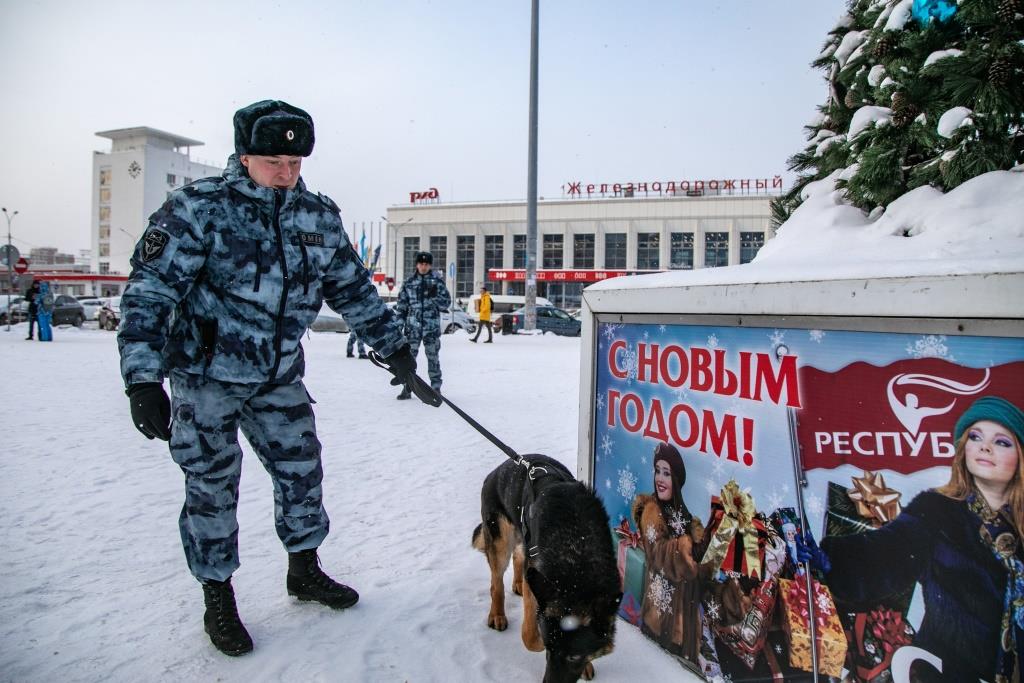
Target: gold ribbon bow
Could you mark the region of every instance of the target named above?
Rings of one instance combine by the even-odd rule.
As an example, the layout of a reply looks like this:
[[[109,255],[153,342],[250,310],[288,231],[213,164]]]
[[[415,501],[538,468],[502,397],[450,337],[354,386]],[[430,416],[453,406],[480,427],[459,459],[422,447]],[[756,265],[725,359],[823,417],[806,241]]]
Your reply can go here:
[[[848,496],[856,505],[857,513],[863,517],[870,519],[872,524],[876,527],[890,521],[900,514],[902,508],[900,503],[901,493],[887,487],[881,474],[865,470],[862,478],[852,477],[853,488],[847,490]]]
[[[723,563],[729,555],[729,551],[737,534],[741,535],[745,564],[744,573],[755,578],[761,578],[761,563],[758,545],[758,531],[764,527],[755,523],[756,508],[752,496],[741,490],[735,480],[730,480],[722,489],[719,501],[723,510],[719,523],[713,534],[708,547],[701,561],[702,564],[711,564],[716,571],[722,568]]]

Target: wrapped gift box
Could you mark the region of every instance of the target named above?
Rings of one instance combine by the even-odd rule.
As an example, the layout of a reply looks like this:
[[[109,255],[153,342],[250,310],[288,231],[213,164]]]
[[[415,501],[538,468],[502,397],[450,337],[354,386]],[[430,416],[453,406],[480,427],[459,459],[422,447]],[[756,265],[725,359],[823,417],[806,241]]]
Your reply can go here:
[[[869,532],[882,525],[882,518],[899,513],[898,498],[894,499],[890,489],[886,489],[883,480],[881,482],[883,500],[888,500],[887,508],[882,508],[877,515],[866,516],[859,513],[871,511],[864,508],[863,497],[861,501],[854,500],[857,496],[857,487],[850,489],[832,481],[828,483],[825,536],[841,536]],[[890,596],[881,601],[881,606],[899,611],[905,615],[909,607],[913,594],[913,587],[904,591]],[[879,474],[872,478],[870,472],[865,472],[866,477],[853,479],[855,483],[866,479],[876,485],[881,478]],[[878,508],[878,503],[873,503],[874,508]],[[858,510],[858,501],[862,506]]]
[[[815,617],[818,672],[829,676],[840,677],[847,652],[847,640],[839,619],[832,596],[827,587],[813,580],[814,603],[812,610],[808,600],[805,579],[801,578],[796,580],[779,579],[779,596],[783,610],[783,627],[788,645],[790,666],[812,672],[812,662],[809,618]]]
[[[639,544],[639,537],[637,533],[631,531],[627,522],[623,520],[613,533],[614,540],[617,544],[617,564],[623,592],[623,597],[619,612],[621,616],[634,625],[640,625],[640,607],[643,599],[644,579],[646,559],[643,551]]]
[[[777,585],[773,579],[764,582],[750,592],[751,607],[740,622],[729,626],[714,625],[714,631],[719,640],[727,646],[748,669],[753,670],[759,656],[763,650],[777,596]],[[704,604],[706,616],[710,610],[714,612],[716,608],[713,602]]]
[[[889,672],[893,656],[896,650],[912,643],[915,634],[913,629],[900,612],[888,609],[876,609],[869,612],[850,614],[851,627],[846,631],[850,645],[849,660],[849,668],[858,681],[865,683],[879,683],[892,680]]]

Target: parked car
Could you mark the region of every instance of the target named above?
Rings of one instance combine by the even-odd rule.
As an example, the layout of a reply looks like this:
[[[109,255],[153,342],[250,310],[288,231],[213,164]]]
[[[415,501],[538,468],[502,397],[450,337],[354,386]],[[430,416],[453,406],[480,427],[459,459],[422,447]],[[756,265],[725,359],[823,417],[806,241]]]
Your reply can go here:
[[[86,297],[78,297],[78,301],[82,304],[85,314],[87,320],[98,320],[99,311],[105,303],[104,299],[97,297]]]
[[[13,324],[27,320],[28,314],[28,303],[24,296],[12,296],[10,299],[10,319]],[[5,325],[8,323],[8,304],[7,297],[0,297],[0,324]]]
[[[536,310],[536,326],[538,330],[564,336],[580,336],[582,325],[581,321],[569,315],[566,311],[554,306],[545,306],[537,305]],[[509,325],[508,333],[512,333],[522,328],[525,321],[525,308],[521,308],[511,313],[502,315],[502,328],[505,333],[505,325]]]
[[[115,331],[119,325],[120,319],[120,306],[121,296],[116,296],[106,299],[98,314],[99,327],[104,330]]]
[[[57,295],[54,300],[54,307],[51,321],[53,325],[62,325],[69,324],[80,328],[84,322],[86,317],[83,305],[74,297],[70,295]]]
[[[449,311],[440,313],[440,319],[439,324],[443,334],[451,334],[460,329],[464,330],[469,334],[475,333],[477,328],[477,323],[461,307],[457,302],[450,305]],[[388,308],[393,310],[398,303],[393,301],[387,303]]]
[[[457,303],[453,303],[450,307],[449,311],[440,315],[440,326],[444,334],[451,334],[460,328],[470,334],[476,333],[477,324]]]
[[[347,323],[341,315],[335,312],[325,303],[322,307],[310,328],[311,330],[319,332],[328,332],[345,333],[349,331]]]

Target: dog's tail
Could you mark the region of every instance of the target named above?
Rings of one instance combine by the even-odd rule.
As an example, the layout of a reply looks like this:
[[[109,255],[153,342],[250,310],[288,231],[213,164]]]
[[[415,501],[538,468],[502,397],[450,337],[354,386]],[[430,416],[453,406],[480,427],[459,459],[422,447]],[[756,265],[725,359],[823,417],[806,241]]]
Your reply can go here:
[[[474,529],[472,537],[472,547],[482,552],[485,552],[485,534],[484,525],[481,523]]]

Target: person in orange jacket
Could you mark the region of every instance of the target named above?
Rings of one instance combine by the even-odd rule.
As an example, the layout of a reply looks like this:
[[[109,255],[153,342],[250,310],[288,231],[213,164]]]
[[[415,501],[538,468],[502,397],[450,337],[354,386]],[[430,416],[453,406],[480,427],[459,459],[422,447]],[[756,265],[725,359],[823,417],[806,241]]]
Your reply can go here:
[[[480,291],[479,308],[479,324],[476,334],[470,341],[477,342],[481,332],[485,326],[488,331],[488,339],[485,343],[493,343],[493,332],[491,318],[491,297],[486,286],[482,286]]]

